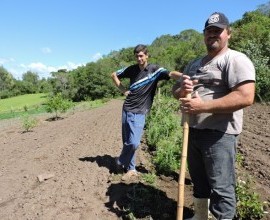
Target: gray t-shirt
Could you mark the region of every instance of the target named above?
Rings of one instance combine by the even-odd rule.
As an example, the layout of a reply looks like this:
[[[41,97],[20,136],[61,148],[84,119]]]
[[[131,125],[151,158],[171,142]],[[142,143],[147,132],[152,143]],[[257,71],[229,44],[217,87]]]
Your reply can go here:
[[[219,55],[207,63],[202,65],[202,57],[193,61],[185,68],[184,73],[188,75],[193,79],[198,79],[198,84],[194,88],[194,93],[196,90],[203,100],[210,100],[219,98],[224,96],[231,92],[231,89],[240,83],[247,81],[255,81],[255,69],[253,64],[249,58],[244,54],[234,50],[228,49],[224,54]],[[243,109],[230,113],[220,113],[216,114],[212,113],[203,113],[189,116],[189,125],[194,128],[201,129],[212,129],[221,131],[230,134],[240,134],[242,130],[243,118]]]

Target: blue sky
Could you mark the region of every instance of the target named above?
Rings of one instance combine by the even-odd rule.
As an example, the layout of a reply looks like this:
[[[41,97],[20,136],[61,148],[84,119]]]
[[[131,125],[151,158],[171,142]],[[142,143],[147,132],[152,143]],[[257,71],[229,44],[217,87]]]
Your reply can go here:
[[[140,43],[151,44],[156,38],[166,34],[174,35],[188,29],[194,29],[201,32],[205,21],[212,12],[219,11],[225,13],[231,22],[241,19],[244,13],[257,9],[259,5],[266,3],[270,0],[190,0],[186,1],[174,0],[163,1],[159,0],[65,0],[0,0],[1,13],[0,56],[0,65],[6,69],[17,79],[21,79],[22,74],[29,70],[38,73],[40,77],[50,77],[50,72],[65,68],[69,70],[96,60],[112,51],[136,45]]]

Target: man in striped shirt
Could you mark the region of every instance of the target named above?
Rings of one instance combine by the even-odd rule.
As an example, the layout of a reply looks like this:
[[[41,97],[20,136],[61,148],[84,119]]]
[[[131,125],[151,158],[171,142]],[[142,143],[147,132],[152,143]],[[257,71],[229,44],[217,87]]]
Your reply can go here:
[[[126,97],[123,107],[122,114],[122,136],[123,146],[121,154],[116,160],[117,166],[122,168],[127,171],[123,176],[121,180],[127,181],[132,177],[138,175],[136,169],[136,157],[135,153],[140,143],[144,128],[146,115],[151,108],[156,91],[158,81],[163,80],[168,80],[171,78],[178,80],[182,74],[176,71],[169,71],[157,65],[148,63],[148,51],[146,46],[139,44],[134,49],[134,53],[137,63],[126,68],[124,68],[112,73],[112,79],[115,84]],[[128,89],[124,87],[120,80],[124,78],[130,78],[130,85]]]

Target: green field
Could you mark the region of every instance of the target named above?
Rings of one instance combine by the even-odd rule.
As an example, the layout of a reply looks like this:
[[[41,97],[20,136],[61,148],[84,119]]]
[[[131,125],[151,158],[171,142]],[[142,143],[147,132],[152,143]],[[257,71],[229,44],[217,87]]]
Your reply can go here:
[[[43,93],[38,93],[40,94],[30,94],[18,96],[6,99],[1,99],[0,102],[0,119],[4,119],[16,117],[21,115],[27,112],[31,114],[36,113],[45,112],[45,109],[43,104],[45,103],[47,98],[47,94]]]
[[[40,94],[31,94],[23,95],[6,99],[0,99],[0,120],[3,119],[8,119],[12,118],[19,117],[27,113],[28,114],[32,114],[45,113],[46,111],[47,94],[43,93],[38,93]],[[73,103],[75,104],[73,108],[72,107],[73,110],[78,109],[90,109],[102,106],[103,105],[109,100],[105,99],[99,99],[101,100],[87,101],[86,101],[78,103]]]

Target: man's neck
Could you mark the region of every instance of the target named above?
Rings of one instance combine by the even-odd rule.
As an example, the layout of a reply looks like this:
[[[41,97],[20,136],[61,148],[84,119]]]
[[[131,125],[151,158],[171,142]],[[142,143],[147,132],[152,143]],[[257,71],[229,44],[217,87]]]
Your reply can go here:
[[[207,57],[209,57],[209,61],[210,60],[219,55],[225,53],[228,49],[228,47],[224,47],[220,50],[218,51],[212,50],[214,51],[208,51],[208,53]]]
[[[141,70],[145,69],[145,67],[146,67],[148,63],[147,62],[142,65],[139,64],[140,71]]]
[[[202,60],[202,64],[204,65],[209,62],[217,56],[218,56],[224,53],[228,50],[228,47],[224,47],[223,49],[217,52],[218,51],[208,51],[208,53]]]

